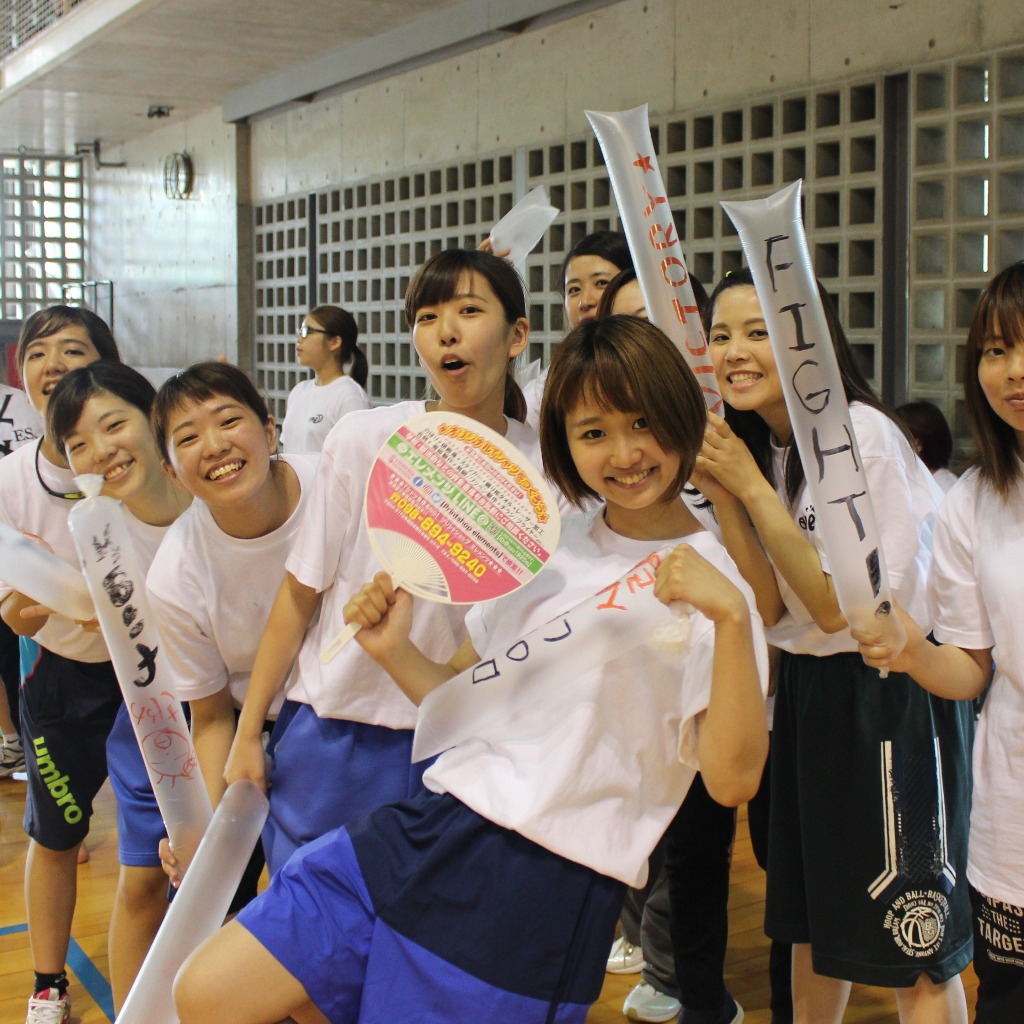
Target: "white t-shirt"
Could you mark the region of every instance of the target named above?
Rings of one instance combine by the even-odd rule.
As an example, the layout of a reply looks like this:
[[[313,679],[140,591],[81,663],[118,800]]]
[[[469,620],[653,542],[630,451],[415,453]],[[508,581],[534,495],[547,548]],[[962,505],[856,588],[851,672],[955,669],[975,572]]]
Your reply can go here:
[[[344,628],[343,609],[348,599],[383,568],[371,549],[363,511],[365,491],[370,469],[382,444],[401,424],[427,410],[422,400],[348,414],[332,429],[323,448],[310,503],[285,567],[299,582],[321,593],[320,603],[308,628],[286,688],[287,698],[312,705],[319,717],[343,719],[399,729],[413,729],[418,711],[380,666],[355,643],[351,643],[327,665],[320,663],[319,652]],[[446,662],[466,637],[463,621],[468,607],[416,599],[411,638],[431,660]],[[526,426],[509,418],[506,438],[539,468],[541,463],[536,435]]]
[[[45,540],[57,556],[78,570],[80,563],[68,526],[68,515],[76,502],[48,494],[40,484],[35,470],[38,464],[39,475],[52,490],[61,493],[77,493],[77,485],[70,470],[54,466],[40,453],[36,462],[37,444],[23,445],[0,463],[0,520],[23,533],[32,534]],[[43,647],[66,658],[87,663],[109,661],[109,654],[101,634],[87,632],[71,620],[54,612],[33,638]],[[167,527],[144,524],[125,509],[126,522],[142,567],[148,566],[164,537]],[[14,589],[0,581],[0,602]]]
[[[522,717],[501,741],[472,738],[444,752],[423,776],[427,788],[450,793],[488,819],[517,832],[564,857],[636,887],[645,883],[648,857],[675,814],[699,768],[696,747],[699,717],[709,703],[715,626],[699,612],[691,617],[690,649],[686,655],[663,653],[650,645],[641,646],[590,672],[560,699],[558,680],[552,678],[550,698]],[[654,551],[676,542],[636,541],[611,532],[599,509],[564,522],[560,545],[543,571],[525,587],[501,600],[476,606],[465,620],[477,652],[483,657],[506,651],[526,633],[549,622],[618,579]],[[767,688],[767,656],[763,633],[751,592],[722,545],[706,530],[682,539],[739,586],[748,601],[763,689]],[[580,688],[585,686],[593,699],[580,701]]]
[[[299,382],[288,396],[281,436],[282,450],[286,453],[319,453],[331,429],[341,417],[352,411],[369,409],[372,404],[363,388],[350,376],[342,376],[323,386],[317,386],[313,378]]]
[[[926,631],[931,627],[926,591],[934,518],[943,494],[896,424],[882,412],[857,402],[850,404],[850,418],[859,449],[878,528],[893,597]],[[766,630],[769,643],[786,651],[820,656],[858,650],[848,628],[831,635],[820,630],[794,592],[776,569],[776,577],[786,609],[780,621]],[[803,535],[815,546],[825,572],[830,569],[810,494],[806,484],[791,512]],[[787,506],[783,465],[784,449],[773,448],[776,489]]]
[[[62,494],[78,492],[71,470],[54,466],[38,451],[38,442],[22,446],[0,461],[0,521],[20,532],[37,536],[45,540],[59,558],[79,570],[80,563],[66,522],[74,501],[50,495],[40,484],[40,477],[50,489]],[[43,647],[66,658],[87,663],[97,663],[110,660],[101,634],[86,632],[72,620],[54,613],[33,638]],[[0,602],[11,593],[12,588],[0,582]]]
[[[188,701],[210,696],[228,686],[237,708],[244,701],[258,645],[285,572],[284,564],[312,492],[317,460],[313,455],[284,456],[284,461],[294,469],[300,484],[299,502],[291,516],[277,530],[259,538],[236,538],[220,529],[205,503],[197,501],[173,524],[148,574],[147,588],[154,610],[158,615],[168,671],[180,700]],[[283,700],[283,693],[273,704],[269,717],[275,717]]]
[[[526,423],[536,431],[539,430],[539,419],[544,390],[548,373],[547,367],[535,378],[522,387],[523,394],[527,406]]]
[[[1024,494],[1019,485],[1005,503],[990,486],[983,485],[977,469],[968,471],[946,497],[939,512],[934,541],[934,559],[929,580],[929,596],[934,614],[935,636],[940,642],[978,651],[991,648],[995,666],[994,677],[979,720],[973,751],[973,791],[967,876],[975,888],[994,899],[1024,907],[1024,643],[1019,614],[1024,605]]]
[[[944,493],[948,493],[956,482],[959,477],[947,468],[941,467],[933,472],[933,477],[936,482]]]
[[[16,449],[34,440],[41,438],[43,433],[43,424],[41,418],[32,406],[24,392],[16,388],[0,384],[0,458],[11,453]]]

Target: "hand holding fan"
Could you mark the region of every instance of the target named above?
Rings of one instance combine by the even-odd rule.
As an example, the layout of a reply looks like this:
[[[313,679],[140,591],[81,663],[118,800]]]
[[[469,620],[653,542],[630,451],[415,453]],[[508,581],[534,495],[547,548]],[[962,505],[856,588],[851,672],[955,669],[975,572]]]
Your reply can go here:
[[[450,604],[466,604],[495,599],[519,588],[539,572],[557,545],[561,525],[556,500],[543,475],[507,439],[472,419],[455,413],[429,412],[405,422],[382,446],[368,476],[364,511],[372,549],[397,586],[418,597]],[[359,630],[351,623],[320,653],[321,662],[331,661]]]

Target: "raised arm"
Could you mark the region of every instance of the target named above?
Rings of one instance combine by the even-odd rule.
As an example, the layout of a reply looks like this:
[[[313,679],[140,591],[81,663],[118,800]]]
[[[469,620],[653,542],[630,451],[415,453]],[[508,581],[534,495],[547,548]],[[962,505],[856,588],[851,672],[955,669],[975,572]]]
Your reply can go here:
[[[410,700],[418,706],[433,689],[476,663],[480,659],[468,638],[448,663],[439,663],[427,658],[410,639],[413,599],[404,590],[394,588],[389,574],[381,572],[348,601],[344,609],[345,623],[359,623],[360,629],[355,639],[389,674]]]
[[[811,615],[817,626],[828,634],[845,629],[847,623],[840,609],[832,578],[824,569],[817,551],[801,532],[771,485],[761,472],[745,444],[721,418],[709,414],[710,429],[705,433],[705,442],[698,460],[698,468],[708,473],[741,503],[767,555]],[[736,559],[748,582],[755,587],[740,561]],[[757,588],[759,609],[763,601]]]
[[[992,649],[967,649],[947,644],[937,645],[930,642],[916,622],[900,608],[894,605],[905,627],[908,639],[906,646],[895,658],[892,650],[880,636],[851,629],[853,637],[858,641],[860,652],[866,664],[875,668],[907,673],[923,688],[940,697],[954,700],[973,699],[980,695],[991,680],[993,670]]]
[[[680,545],[659,567],[654,595],[667,604],[674,600],[686,600],[715,624],[714,653],[710,697],[698,734],[697,749],[700,769],[709,794],[724,806],[735,806],[752,797],[758,790],[769,745],[764,702],[751,625],[751,613],[743,594],[722,573],[687,545]]]
[[[715,479],[711,472],[701,466],[701,460],[698,456],[698,464],[690,480],[712,504],[723,544],[754,593],[757,609],[765,625],[770,626],[777,623],[786,610],[773,569],[742,503]]]

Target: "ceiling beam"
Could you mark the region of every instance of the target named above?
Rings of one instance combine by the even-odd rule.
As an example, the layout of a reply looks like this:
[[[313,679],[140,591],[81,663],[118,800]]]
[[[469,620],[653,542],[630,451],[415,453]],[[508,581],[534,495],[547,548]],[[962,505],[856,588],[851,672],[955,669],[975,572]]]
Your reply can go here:
[[[614,0],[464,0],[447,9],[433,13],[356,44],[351,44],[226,95],[223,101],[223,121],[237,122],[354,88],[472,50],[618,2]]]

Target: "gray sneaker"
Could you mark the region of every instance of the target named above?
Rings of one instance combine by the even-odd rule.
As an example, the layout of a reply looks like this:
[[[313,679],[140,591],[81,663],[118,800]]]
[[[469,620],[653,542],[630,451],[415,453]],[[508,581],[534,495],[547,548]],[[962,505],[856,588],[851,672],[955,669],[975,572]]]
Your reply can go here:
[[[26,765],[24,753],[20,740],[10,742],[4,741],[0,751],[0,779],[9,777],[16,772],[24,770]]]

